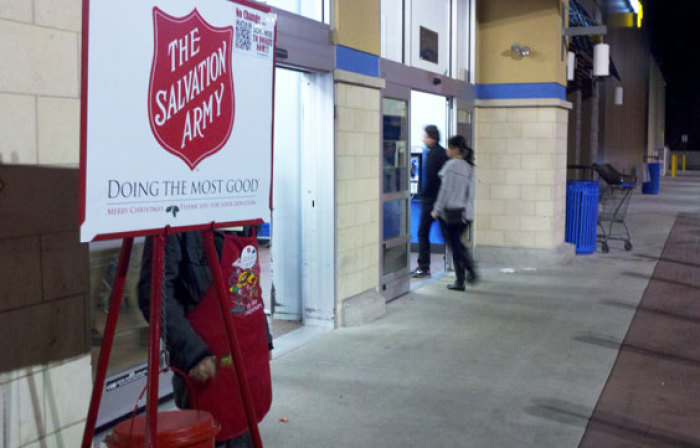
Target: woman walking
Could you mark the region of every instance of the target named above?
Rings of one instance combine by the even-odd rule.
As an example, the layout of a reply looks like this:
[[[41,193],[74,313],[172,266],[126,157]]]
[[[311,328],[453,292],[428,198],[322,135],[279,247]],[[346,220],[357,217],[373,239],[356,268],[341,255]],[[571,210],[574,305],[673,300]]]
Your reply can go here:
[[[438,196],[433,208],[432,214],[435,219],[439,219],[445,240],[452,251],[456,278],[455,282],[447,286],[449,290],[465,291],[465,281],[471,284],[477,283],[478,278],[473,259],[469,251],[462,242],[462,236],[464,232],[474,219],[474,200],[476,181],[473,149],[468,146],[464,137],[457,135],[448,140],[448,155],[450,159],[444,166],[439,174],[442,180]]]

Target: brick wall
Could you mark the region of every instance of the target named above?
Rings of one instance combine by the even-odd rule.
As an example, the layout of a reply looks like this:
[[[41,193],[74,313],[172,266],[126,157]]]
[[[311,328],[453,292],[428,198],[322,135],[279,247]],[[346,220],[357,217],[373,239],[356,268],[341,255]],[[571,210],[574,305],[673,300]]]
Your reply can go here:
[[[0,432],[0,440],[6,442],[8,447],[76,447],[80,446],[90,391],[90,387],[75,387],[79,384],[90,384],[92,380],[90,365],[90,357],[82,356],[73,359],[19,370],[10,373],[0,374],[0,397],[2,401],[0,408],[0,420],[3,426]]]
[[[79,446],[92,382],[87,329],[87,296],[89,288],[88,248],[78,243],[78,172],[73,169],[1,166],[5,164],[78,166],[79,143],[81,0],[0,0],[0,118],[0,179],[3,185],[0,196],[0,326],[9,338],[0,349],[0,443],[7,447],[62,446]]]
[[[88,332],[88,300],[89,286],[88,247],[79,243],[78,226],[78,171],[74,169],[21,166],[0,166],[0,297],[0,325],[6,338],[0,349],[0,422],[2,428],[0,438],[8,443],[7,447],[25,447],[43,440],[39,446],[79,446],[77,436],[82,430],[92,385]]]
[[[79,159],[79,125],[81,0],[54,1],[48,0],[0,0],[0,60],[4,61],[0,68],[0,136],[0,162],[6,163],[68,165],[77,166]]]
[[[490,104],[484,101],[476,111],[475,145],[478,182],[476,210],[476,243],[485,246],[551,249],[558,247],[564,240],[568,117],[567,108],[550,106],[518,107],[509,106],[505,100]],[[515,101],[516,106],[523,103]]]
[[[336,183],[337,287],[338,303],[369,290],[377,291],[379,279],[379,220],[380,186],[379,160],[380,148],[380,90],[373,88],[336,82]],[[338,306],[339,321],[343,322],[342,307]]]

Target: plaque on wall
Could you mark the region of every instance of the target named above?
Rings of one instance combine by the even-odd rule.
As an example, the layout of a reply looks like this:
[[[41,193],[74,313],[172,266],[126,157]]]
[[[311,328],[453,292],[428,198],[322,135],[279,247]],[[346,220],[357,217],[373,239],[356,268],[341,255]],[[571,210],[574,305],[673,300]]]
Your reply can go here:
[[[438,47],[439,37],[438,33],[422,26],[420,28],[420,59],[437,64],[438,64]]]

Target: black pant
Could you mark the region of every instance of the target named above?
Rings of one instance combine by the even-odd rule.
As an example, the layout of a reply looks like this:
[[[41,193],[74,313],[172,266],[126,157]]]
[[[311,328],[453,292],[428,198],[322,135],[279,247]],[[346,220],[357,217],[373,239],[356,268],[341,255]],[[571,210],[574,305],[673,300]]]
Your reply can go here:
[[[442,231],[446,242],[452,251],[457,283],[464,283],[467,271],[474,277],[475,274],[473,258],[468,250],[462,241],[462,237],[469,224],[463,224],[449,225],[441,220],[440,222]]]
[[[244,433],[244,434],[233,439],[229,439],[228,441],[217,444],[217,448],[252,448],[253,444],[249,433]]]
[[[434,204],[433,202],[423,202],[421,215],[418,232],[419,251],[418,264],[419,269],[428,271],[430,270],[431,256],[430,233],[431,227],[434,221],[434,219],[431,214]]]

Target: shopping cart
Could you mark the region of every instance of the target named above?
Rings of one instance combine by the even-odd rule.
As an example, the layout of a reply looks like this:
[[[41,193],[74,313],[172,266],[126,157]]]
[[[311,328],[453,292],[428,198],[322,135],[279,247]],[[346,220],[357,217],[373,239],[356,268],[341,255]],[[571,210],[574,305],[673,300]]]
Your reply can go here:
[[[626,251],[631,251],[633,247],[631,234],[625,220],[628,207],[637,182],[636,174],[628,175],[622,174],[609,164],[594,164],[592,168],[602,180],[599,201],[598,225],[601,231],[597,238],[601,243],[602,253],[609,253],[609,241],[624,241],[624,247]],[[624,233],[614,233],[616,225],[624,227]]]

